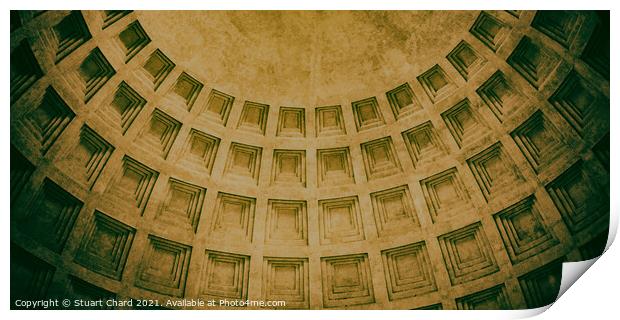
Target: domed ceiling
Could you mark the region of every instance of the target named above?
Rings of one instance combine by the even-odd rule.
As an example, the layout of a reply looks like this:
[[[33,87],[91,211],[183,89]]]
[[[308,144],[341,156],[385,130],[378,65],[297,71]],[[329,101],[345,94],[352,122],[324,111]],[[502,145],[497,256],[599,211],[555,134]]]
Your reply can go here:
[[[344,99],[361,99],[380,88],[387,88],[421,73],[431,58],[445,54],[460,41],[477,16],[477,11],[444,12],[440,11],[218,11],[206,12],[194,11],[184,12],[180,20],[178,12],[142,11],[136,14],[144,28],[157,36],[156,40],[173,61],[182,61],[215,87],[260,101],[303,106],[334,103]]]
[[[601,254],[607,241],[609,222],[609,13],[582,11],[216,11],[12,11],[10,50],[11,309],[32,308],[23,301],[69,298],[69,305],[52,308],[93,309],[519,309],[539,307],[554,302],[560,288],[562,262],[587,260]]]

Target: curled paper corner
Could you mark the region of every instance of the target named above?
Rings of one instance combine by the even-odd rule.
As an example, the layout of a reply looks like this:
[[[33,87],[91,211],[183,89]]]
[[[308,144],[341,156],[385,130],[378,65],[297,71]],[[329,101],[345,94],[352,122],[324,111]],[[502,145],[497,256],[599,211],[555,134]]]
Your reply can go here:
[[[603,255],[599,256],[589,260],[574,262],[562,262],[562,277],[558,295],[553,303],[537,308],[519,310],[515,310],[505,317],[503,314],[502,319],[522,319],[531,318],[541,314],[549,310],[576,281]],[[609,235],[607,244],[605,250],[606,252],[615,237],[615,228]]]
[[[560,287],[558,295],[556,301],[561,298],[561,297],[584,273],[601,257],[599,256],[592,259],[583,261],[573,262],[566,262],[562,263],[562,275]]]
[[[610,222],[606,246],[601,255],[591,259],[582,261],[572,262],[562,262],[562,275],[560,287],[557,298],[554,301],[558,301],[567,290],[603,255],[604,255],[613,243],[616,237],[618,228],[618,216],[614,214],[610,214]],[[544,309],[540,313],[544,312],[552,306],[555,302],[539,309]]]

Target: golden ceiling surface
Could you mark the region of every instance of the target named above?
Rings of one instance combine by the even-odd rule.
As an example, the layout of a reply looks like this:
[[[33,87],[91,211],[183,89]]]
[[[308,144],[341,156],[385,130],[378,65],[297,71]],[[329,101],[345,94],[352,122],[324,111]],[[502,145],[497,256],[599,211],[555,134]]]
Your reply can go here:
[[[70,306],[74,308],[118,308],[291,309],[519,309],[542,306],[556,300],[561,278],[561,262],[586,260],[603,253],[609,222],[609,13],[578,11],[116,11],[11,11],[11,301],[65,297],[87,301],[116,301],[115,305]],[[189,301],[219,301],[214,305],[188,305]]]

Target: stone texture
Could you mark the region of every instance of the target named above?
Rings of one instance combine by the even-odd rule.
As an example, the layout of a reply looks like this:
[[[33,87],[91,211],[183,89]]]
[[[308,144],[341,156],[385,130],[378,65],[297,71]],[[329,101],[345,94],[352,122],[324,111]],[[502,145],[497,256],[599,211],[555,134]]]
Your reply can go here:
[[[603,252],[608,233],[610,152],[609,16],[597,11],[537,12],[508,11],[12,11],[10,49],[10,175],[11,299],[42,299],[60,295],[93,299],[108,297],[165,301],[172,298],[285,300],[287,309],[500,309],[536,307],[551,302],[557,294],[560,262],[593,258]]]

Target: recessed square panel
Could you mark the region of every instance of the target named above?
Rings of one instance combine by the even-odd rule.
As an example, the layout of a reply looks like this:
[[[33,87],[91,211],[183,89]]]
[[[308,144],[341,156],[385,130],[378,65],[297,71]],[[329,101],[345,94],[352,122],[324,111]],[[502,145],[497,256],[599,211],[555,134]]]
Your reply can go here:
[[[136,20],[128,25],[124,30],[119,33],[118,38],[122,48],[124,49],[124,53],[126,57],[125,62],[128,62],[145,47],[151,42],[150,38],[142,27],[140,23]]]
[[[10,151],[10,202],[12,208],[15,201],[26,187],[30,181],[30,179],[36,168],[29,160],[25,158],[23,154],[15,147],[11,144]]]
[[[157,218],[164,223],[186,229],[196,232],[203,207],[206,192],[206,188],[185,182],[174,178],[170,178],[168,184],[168,190],[165,199],[161,205]]]
[[[358,131],[361,131],[386,124],[385,123],[383,116],[379,108],[377,100],[374,96],[373,97],[358,101],[352,103],[352,107],[356,125]]]
[[[155,89],[156,91],[161,84],[174,68],[176,66],[160,49],[156,49],[149,57],[146,61],[143,66],[144,71],[147,76],[152,83],[154,91]]]
[[[20,136],[29,140],[28,146],[34,153],[42,157],[52,146],[57,140],[68,125],[76,117],[73,111],[60,96],[55,89],[50,86],[45,91],[38,105],[24,115],[15,129],[20,133]]]
[[[365,240],[363,224],[357,196],[349,197],[319,200],[319,226],[320,240],[322,244],[330,244],[347,242]]]
[[[317,137],[325,136],[344,135],[346,134],[346,130],[341,108],[338,104],[337,106],[331,106],[319,107],[315,109],[316,119],[315,121],[316,125],[316,131]]]
[[[228,119],[228,117],[234,101],[234,97],[221,92],[214,89],[212,89],[210,93],[206,104],[202,113],[205,116],[209,119],[224,126],[226,126]]]
[[[433,164],[434,160],[447,154],[445,147],[438,136],[436,130],[431,121],[428,121],[405,131],[401,134],[404,140],[415,168],[428,164]]]
[[[202,270],[199,295],[211,299],[224,299],[243,300],[247,299],[250,263],[250,257],[245,255],[207,250],[205,254]]]
[[[212,170],[219,147],[221,139],[192,128],[189,133],[182,157],[183,161],[195,167],[206,170],[210,174]]]
[[[398,87],[386,93],[389,102],[394,115],[396,119],[413,113],[422,109],[422,107],[417,98],[413,93],[412,89],[408,83],[404,83]]]
[[[283,308],[292,309],[305,309],[309,308],[309,279],[308,258],[269,257],[265,257],[263,265],[263,276],[262,295],[265,300],[277,300],[286,301],[286,306]]]
[[[473,49],[470,44],[463,40],[447,55],[447,58],[450,62],[466,81],[482,68],[482,66],[486,63],[486,59]]]
[[[158,172],[127,156],[122,159],[122,167],[105,191],[105,195],[115,201],[115,204],[129,210],[138,211],[141,216],[149,199],[155,183],[159,175]]]
[[[57,166],[68,175],[72,177],[77,182],[90,189],[94,185],[107,163],[111,155],[115,148],[92,129],[84,124],[80,131],[79,138],[76,144],[69,153],[65,154],[62,158],[58,160]]]
[[[453,81],[445,72],[439,65],[435,65],[419,76],[417,78],[427,94],[430,100],[434,103],[446,97],[452,93],[456,88],[456,86]]]
[[[387,236],[398,235],[402,232],[406,232],[419,227],[419,222],[411,198],[410,191],[406,184],[401,186],[392,188],[385,190],[375,192],[370,194],[372,202],[374,215],[378,233],[380,237]]]
[[[254,184],[258,184],[258,180],[260,172],[261,159],[262,155],[262,148],[233,142],[230,147],[224,173],[227,176],[240,179],[252,181]]]
[[[305,201],[299,200],[284,200],[270,199],[268,202],[268,208],[265,235],[265,243],[270,244],[279,245],[283,244],[288,245],[307,245],[308,241],[308,227],[307,206]]]
[[[268,117],[269,107],[268,105],[249,101],[246,101],[243,107],[237,126],[238,129],[241,129],[249,132],[256,133],[261,135],[265,135],[265,131]]]
[[[507,63],[513,67],[518,72],[536,89],[541,88],[554,70],[560,64],[560,58],[556,52],[547,48],[540,43],[525,35],[508,58]]]
[[[478,292],[456,299],[457,308],[460,310],[507,310],[512,309],[506,290],[506,286],[502,284],[497,286]]]
[[[466,98],[441,114],[442,117],[459,148],[461,148],[478,140],[489,132],[488,128],[481,119],[477,112],[472,107],[470,101]]]
[[[300,137],[305,137],[306,128],[305,121],[305,108],[300,108],[280,107],[277,131],[276,134],[277,136]]]
[[[152,235],[148,235],[148,239],[149,243],[140,263],[135,285],[145,289],[167,295],[179,297],[183,297],[185,289],[186,279],[188,271],[192,247],[173,241]]]
[[[606,198],[609,193],[601,190],[587,173],[583,162],[580,160],[574,164],[549,184],[546,188],[554,203],[560,212],[564,221],[569,229],[574,232],[584,229],[591,225],[599,218],[609,214],[609,200]]]
[[[597,22],[594,30],[591,34],[586,47],[581,54],[581,59],[585,62],[606,79],[609,79],[610,71],[610,15],[608,11],[597,11]]]
[[[10,100],[12,104],[15,101],[35,83],[39,79],[44,75],[37,61],[27,40],[23,39],[19,44],[10,54]]]
[[[97,112],[106,122],[112,125],[124,135],[131,126],[133,122],[143,108],[147,101],[123,80],[119,85],[111,98],[108,106],[97,111]]]
[[[117,73],[99,48],[95,47],[86,57],[79,66],[76,72],[80,81],[81,79],[81,87],[83,88],[84,98],[84,102],[87,102]]]
[[[132,12],[131,10],[105,10],[102,12],[103,18],[103,24],[102,29],[104,29],[110,26]]]
[[[535,255],[539,254],[543,251],[559,243],[553,234],[545,224],[535,204],[536,200],[533,195],[518,202],[499,212],[494,215],[496,223],[505,246],[512,262],[517,263]]]
[[[438,238],[442,254],[447,267],[451,283],[454,285],[474,280],[496,272],[500,269],[498,266],[480,222],[478,222],[442,235]]]
[[[256,199],[254,198],[219,192],[214,210],[212,226],[212,237],[220,239],[229,239],[237,241],[242,240],[250,242],[252,241]]]
[[[44,261],[34,256],[11,242],[10,249],[10,292],[11,304],[17,307],[16,300],[44,300],[49,298],[50,287],[56,268]]]
[[[532,26],[559,43],[564,47],[569,48],[573,40],[577,36],[583,21],[584,16],[577,11],[561,10],[538,10],[532,22]]]
[[[495,52],[500,48],[509,34],[510,28],[505,22],[487,12],[482,11],[470,29],[470,32],[484,44]]]
[[[306,187],[306,150],[292,150],[276,149],[274,151],[271,178],[271,183],[275,185],[290,186],[295,186]]]
[[[350,255],[325,257],[321,258],[321,269],[323,296],[323,307],[340,307],[352,305],[369,304],[375,302],[372,280],[367,253]]]
[[[420,181],[421,188],[430,214],[433,222],[448,219],[457,214],[462,214],[472,208],[469,195],[461,180],[456,168],[451,168]]]
[[[491,201],[496,195],[503,194],[507,189],[515,188],[515,184],[523,183],[524,179],[519,172],[511,158],[505,153],[501,143],[497,142],[486,149],[467,160],[467,162],[487,202]]]
[[[323,149],[317,150],[317,166],[318,182],[319,186],[340,185],[355,183],[354,175],[352,169],[352,165],[350,157],[349,148],[344,146],[343,148]]]
[[[78,10],[74,10],[56,25],[53,28],[58,44],[58,50],[56,54],[56,63],[59,62],[79,47],[92,38],[91,34],[81,12]]]
[[[519,277],[519,285],[520,285],[527,304],[528,308],[539,308],[551,304],[557,300],[560,289],[562,278],[562,260],[556,260],[540,268]]]
[[[192,76],[185,72],[182,72],[175,82],[170,90],[169,95],[172,99],[180,101],[185,107],[187,111],[191,111],[194,103],[204,86],[202,83]]]
[[[393,300],[412,297],[428,293],[437,290],[432,268],[425,243],[423,242],[418,242],[409,245],[383,250],[382,255],[389,300]]]
[[[559,153],[564,150],[564,140],[556,128],[543,113],[542,111],[538,110],[529,118],[518,127],[510,133],[517,145],[535,171],[539,172],[554,161]]]
[[[571,71],[566,77],[561,85],[549,99],[549,101],[570,125],[573,127],[580,137],[585,138],[596,136],[608,130],[609,130],[610,108],[609,100],[605,98],[599,90],[594,87],[579,74],[575,71]]]
[[[79,264],[93,271],[116,280],[120,280],[122,276],[127,258],[134,239],[135,229],[96,210],[90,221],[85,233],[82,237],[78,251],[75,257],[75,261]]]
[[[148,152],[154,152],[165,159],[174,143],[182,125],[182,123],[163,111],[157,108],[152,112],[150,120],[146,123],[138,137],[136,137],[136,142]]]
[[[525,99],[524,95],[514,87],[512,83],[507,80],[505,76],[501,71],[497,71],[476,90],[478,94],[500,122],[503,122],[505,118],[516,111],[522,106]]]
[[[72,231],[78,215],[84,203],[79,200],[47,177],[29,208],[16,208],[16,211],[21,213],[17,220],[19,221],[18,228],[27,234],[40,244],[58,253],[62,251],[69,236]]]
[[[402,168],[392,142],[392,138],[388,136],[388,137],[378,139],[367,142],[361,144],[361,148],[365,166],[367,176],[369,180],[390,176],[402,172]]]

